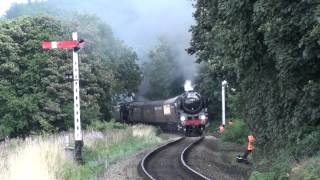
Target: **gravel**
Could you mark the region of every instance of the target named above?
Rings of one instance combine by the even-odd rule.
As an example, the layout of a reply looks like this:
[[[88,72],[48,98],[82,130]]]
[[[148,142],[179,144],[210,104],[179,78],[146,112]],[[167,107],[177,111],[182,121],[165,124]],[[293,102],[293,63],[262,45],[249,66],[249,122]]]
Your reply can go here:
[[[193,142],[197,140],[197,138],[192,138],[188,137],[159,151],[146,163],[146,168],[147,170],[155,179],[160,180],[188,180],[192,180],[193,179],[191,175],[185,172],[180,166],[180,155],[184,148],[186,147]]]
[[[142,179],[138,173],[138,166],[142,158],[148,153],[159,145],[156,145],[156,146],[140,151],[129,156],[123,158],[108,166],[106,171],[104,174],[104,176],[99,178],[100,179],[113,180],[140,180]],[[164,144],[169,141],[173,139],[178,137],[178,135],[174,134],[169,134],[163,133],[159,135],[162,138],[167,140],[162,143]]]
[[[235,180],[248,179],[251,172],[251,166],[246,165],[242,164],[236,162],[236,156],[243,153],[245,149],[243,146],[231,143],[223,142],[212,136],[206,136],[204,140],[199,144],[191,149],[187,157],[187,162],[192,168],[201,173],[212,179],[225,180]]]
[[[216,138],[212,136],[206,136],[204,140],[199,144],[192,148],[187,158],[187,162],[191,167],[209,177],[213,179],[222,180],[235,180],[248,179],[252,169],[252,167],[248,165],[242,164],[237,163],[235,159],[236,156],[243,153],[245,149],[243,146],[231,143],[227,143],[223,142]],[[137,168],[141,160],[146,154],[159,145],[157,145],[147,150],[143,150],[129,156],[123,158],[108,166],[106,171],[100,179],[121,180],[138,180],[143,179],[139,176]],[[177,135],[170,135],[166,134],[162,136],[169,140],[177,137]],[[183,178],[175,177],[174,179],[185,179]],[[161,161],[162,165],[166,161]],[[173,167],[172,171],[177,170]],[[167,172],[164,174],[172,174]],[[163,142],[166,143],[167,141]]]

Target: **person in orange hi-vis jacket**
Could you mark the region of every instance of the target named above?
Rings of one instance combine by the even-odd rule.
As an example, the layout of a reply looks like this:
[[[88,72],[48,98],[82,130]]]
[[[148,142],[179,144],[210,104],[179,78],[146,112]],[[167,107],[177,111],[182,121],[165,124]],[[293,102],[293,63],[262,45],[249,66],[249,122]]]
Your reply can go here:
[[[248,162],[247,158],[250,153],[252,153],[253,149],[254,151],[254,147],[253,143],[257,140],[256,139],[254,135],[249,135],[247,140],[248,144],[247,145],[247,149],[244,154],[243,156],[238,155],[237,157],[237,161],[240,162]]]

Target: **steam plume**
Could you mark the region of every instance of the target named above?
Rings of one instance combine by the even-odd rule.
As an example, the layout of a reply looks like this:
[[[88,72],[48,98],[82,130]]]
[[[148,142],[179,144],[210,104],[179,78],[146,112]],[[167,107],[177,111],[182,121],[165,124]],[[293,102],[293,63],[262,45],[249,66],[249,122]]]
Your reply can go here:
[[[193,88],[191,80],[186,80],[184,84],[184,89],[185,91],[189,91],[194,90],[194,86]]]

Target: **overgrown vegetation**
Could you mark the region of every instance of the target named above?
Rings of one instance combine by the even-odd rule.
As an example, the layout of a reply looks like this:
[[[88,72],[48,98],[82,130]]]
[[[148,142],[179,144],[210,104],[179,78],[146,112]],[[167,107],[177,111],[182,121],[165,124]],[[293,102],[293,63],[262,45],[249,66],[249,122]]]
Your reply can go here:
[[[273,173],[262,173],[257,171],[253,171],[255,172],[252,172],[249,180],[268,180],[275,179],[275,174]]]
[[[104,132],[105,131],[109,129],[124,129],[128,128],[128,125],[123,123],[117,122],[113,119],[111,121],[107,122],[95,121],[90,124],[87,128],[89,130],[95,130]]]
[[[0,164],[0,179],[5,180],[20,179],[24,179],[27,177],[31,179],[46,179],[50,180],[59,179],[59,173],[63,164],[68,161],[68,159],[64,152],[62,140],[60,137],[49,137],[51,138],[45,136],[41,137],[30,137],[25,140],[17,139],[10,140],[9,142],[2,142],[0,145],[0,155],[1,159]]]
[[[95,179],[99,177],[103,176],[103,173],[109,164],[120,158],[131,154],[144,148],[146,148],[161,142],[161,138],[156,136],[157,133],[155,127],[139,125],[124,129],[119,130],[111,129],[106,129],[105,133],[99,138],[90,138],[90,133],[88,135],[84,152],[85,162],[84,166],[78,166],[75,164],[66,164],[63,168],[63,178],[73,180],[84,179]]]
[[[26,140],[12,140],[0,144],[0,179],[4,180],[15,179],[23,179],[27,177],[31,179],[69,179],[95,179],[104,175],[103,173],[110,163],[140,150],[162,142],[162,139],[157,136],[157,132],[155,128],[150,126],[139,125],[120,129],[109,127],[119,127],[119,124],[110,122],[102,126],[106,127],[104,132],[95,131],[91,131],[84,133],[84,158],[85,164],[80,166],[73,162],[72,150],[64,149],[65,145],[65,139],[64,135],[58,136],[46,135],[39,137],[31,137]]]
[[[75,16],[68,16],[68,19],[60,20],[53,17],[42,16],[32,17],[20,17],[10,20],[0,19],[0,104],[0,139],[9,136],[14,137],[43,132],[55,132],[69,129],[73,123],[73,97],[72,82],[64,79],[65,74],[72,73],[72,51],[63,49],[45,50],[41,48],[41,41],[55,41],[71,39],[71,31],[78,31],[79,37],[86,40],[86,46],[80,53],[80,75],[81,117],[84,127],[92,122],[110,119],[110,112],[112,105],[123,94],[137,91],[137,87],[140,82],[140,72],[137,63],[137,54],[114,37],[110,27],[94,16],[76,14]]]
[[[280,149],[276,151],[271,152],[268,154],[264,153],[262,149],[256,149],[253,153],[252,157],[253,157],[252,163],[253,162],[254,163],[255,171],[251,174],[250,179],[288,179],[289,177],[289,173],[295,161],[294,157],[285,149]]]
[[[238,108],[238,118],[245,119],[251,130],[255,129],[257,137],[257,143],[260,148],[266,150],[265,155],[271,152],[283,150],[286,158],[297,159],[312,156],[320,150],[320,95],[320,62],[320,4],[315,0],[306,1],[302,0],[291,1],[257,0],[252,1],[246,0],[225,1],[211,0],[198,0],[195,5],[196,10],[194,14],[196,25],[191,28],[192,35],[191,47],[187,51],[197,56],[197,61],[203,64],[203,71],[199,74],[198,81],[202,92],[210,98],[213,103],[219,101],[221,81],[225,79],[229,82],[229,89],[233,88],[232,95],[234,100],[231,105]],[[272,155],[266,159],[277,158],[281,155]],[[289,172],[285,166],[277,168]],[[211,108],[219,108],[219,106],[211,106]],[[280,177],[282,172],[275,175]],[[211,109],[216,112],[221,110]]]
[[[250,133],[250,132],[247,126],[244,122],[240,120],[235,120],[232,125],[226,125],[225,128],[224,132],[220,135],[220,137],[223,141],[236,142],[234,143],[244,144],[244,146],[247,142],[247,137]]]
[[[256,164],[255,162],[256,170],[250,175],[250,180],[269,179],[277,179],[308,180],[319,179],[320,175],[319,166],[320,163],[319,158],[319,154],[311,158],[302,158],[298,163],[292,154],[289,154],[287,150],[282,149],[278,151],[277,150],[277,154],[276,158],[266,158],[271,157],[274,153],[268,156],[264,157],[258,155],[257,159],[258,158],[263,158],[256,160]]]
[[[296,166],[296,167],[292,169],[291,174],[291,176],[293,180],[304,179],[316,179],[320,177],[320,155],[319,155],[314,158],[305,160],[297,165]]]
[[[195,6],[196,10],[194,16],[197,22],[192,28],[193,37],[189,53],[196,54],[198,61],[208,66],[201,76],[200,86],[204,85],[207,96],[214,100],[215,93],[219,93],[219,85],[222,79],[228,80],[230,88],[234,88],[239,98],[235,103],[240,107],[242,119],[245,119],[251,129],[255,128],[260,147],[271,149],[287,147],[295,156],[310,155],[319,150],[320,145],[318,140],[320,135],[320,111],[319,106],[320,78],[319,74],[320,70],[319,56],[320,52],[320,30],[319,13],[320,5],[313,1],[267,1],[263,0],[251,1],[217,1],[199,0]],[[205,82],[210,82],[207,86]]]

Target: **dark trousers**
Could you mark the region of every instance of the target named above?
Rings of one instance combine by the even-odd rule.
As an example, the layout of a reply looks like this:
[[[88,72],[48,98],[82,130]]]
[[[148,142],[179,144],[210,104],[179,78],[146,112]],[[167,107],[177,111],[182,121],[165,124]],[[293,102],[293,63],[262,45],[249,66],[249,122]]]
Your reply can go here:
[[[247,159],[248,155],[253,151],[251,150],[246,150],[243,156],[241,156],[245,159]]]

